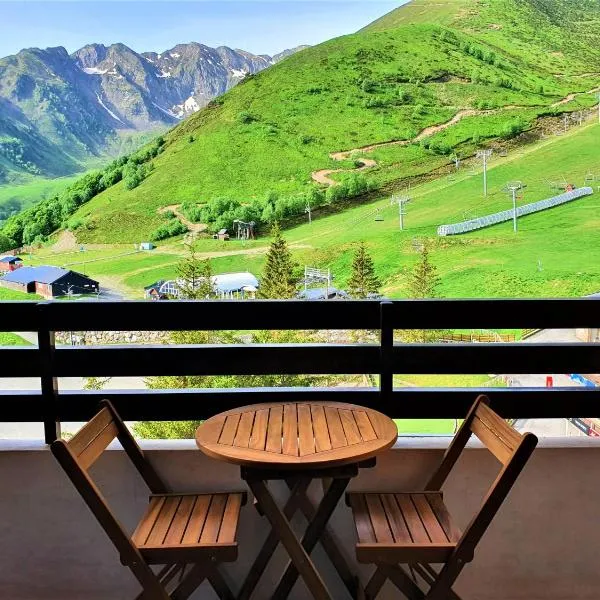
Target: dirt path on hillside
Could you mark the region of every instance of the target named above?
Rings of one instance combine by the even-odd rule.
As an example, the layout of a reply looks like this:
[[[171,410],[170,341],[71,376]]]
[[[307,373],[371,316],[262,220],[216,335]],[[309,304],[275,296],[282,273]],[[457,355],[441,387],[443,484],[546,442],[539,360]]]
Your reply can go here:
[[[361,153],[368,153],[380,148],[392,146],[405,146],[411,143],[420,141],[425,138],[440,132],[456,124],[466,117],[492,114],[497,111],[489,110],[464,109],[460,111],[448,121],[441,124],[429,126],[422,130],[416,137],[411,140],[397,140],[382,142],[361,147],[346,151],[331,153],[330,158],[337,161],[349,160],[354,154]],[[312,173],[312,179],[319,183],[331,186],[336,185],[339,183],[329,177],[332,173],[346,172],[355,172],[364,170],[378,165],[374,159],[356,158],[357,162],[361,163],[361,166],[354,169],[332,169],[316,171]]]
[[[159,214],[163,214],[169,211],[173,212],[176,216],[188,229],[190,233],[199,233],[203,232],[207,229],[207,225],[200,223],[193,223],[182,214],[179,210],[180,204],[176,204],[163,207],[158,210]]]
[[[466,117],[497,114],[503,111],[529,107],[514,105],[508,105],[499,109],[489,110],[463,109],[448,121],[441,124],[429,126],[423,129],[417,136],[410,140],[395,140],[377,143],[356,148],[350,150],[331,153],[330,158],[336,161],[342,161],[347,160],[360,153],[368,153],[380,148],[395,146],[406,146],[414,142],[419,142],[456,124]],[[328,169],[316,171],[311,174],[312,180],[318,183],[330,186],[340,185],[337,181],[330,178],[333,173],[356,172],[377,166],[377,162],[373,159],[357,158],[356,162],[362,165],[354,169]],[[585,92],[572,93],[550,106],[554,108],[567,104],[580,96],[600,92],[600,86]]]

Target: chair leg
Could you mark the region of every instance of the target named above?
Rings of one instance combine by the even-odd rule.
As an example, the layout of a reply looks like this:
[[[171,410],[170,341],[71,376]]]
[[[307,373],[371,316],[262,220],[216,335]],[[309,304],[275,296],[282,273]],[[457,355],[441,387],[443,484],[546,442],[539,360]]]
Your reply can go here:
[[[366,600],[374,600],[377,596],[382,587],[387,579],[387,575],[386,575],[381,567],[377,567],[377,568],[364,590]]]
[[[426,596],[426,600],[444,600],[457,597],[452,590],[452,586],[461,572],[465,565],[464,560],[456,559],[445,564],[435,582]]]
[[[191,569],[188,574],[177,586],[170,595],[172,600],[186,600],[197,589],[207,576],[207,567],[203,564],[195,564]]]
[[[425,600],[425,594],[404,570],[399,566],[395,567],[390,565],[386,565],[380,568],[382,568],[386,577],[390,579],[395,586],[410,600]]]
[[[220,600],[235,600],[235,597],[218,568],[215,567],[207,571],[207,578],[209,581]]]

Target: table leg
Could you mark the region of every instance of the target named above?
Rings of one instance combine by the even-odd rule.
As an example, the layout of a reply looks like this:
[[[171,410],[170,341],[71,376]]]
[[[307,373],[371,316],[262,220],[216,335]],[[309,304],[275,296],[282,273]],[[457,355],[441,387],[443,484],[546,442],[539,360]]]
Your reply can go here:
[[[241,589],[238,595],[238,600],[249,600],[279,543],[279,537],[274,529],[271,530],[244,581]],[[283,512],[284,516],[289,520],[295,513],[302,500],[306,498],[305,493],[311,482],[311,478],[303,478],[293,481],[288,479],[288,485],[291,489],[291,493],[284,507]]]
[[[309,555],[303,546],[296,537],[288,520],[279,507],[270,492],[264,480],[255,480],[249,479],[248,484],[267,518],[271,523],[281,542],[286,549],[293,564],[304,580],[315,600],[333,600],[326,586],[311,560]],[[315,521],[320,516],[322,503],[313,522],[309,525],[309,529],[315,529],[315,526],[311,527]]]
[[[340,544],[336,539],[328,526],[323,531],[320,540],[322,546],[347,589],[352,598],[356,597],[358,590],[358,586],[356,577],[352,572],[345,557],[340,549]],[[310,499],[304,494],[300,499],[300,510],[309,523],[313,519],[316,513],[316,509]],[[286,480],[288,487],[293,490],[293,484],[292,480]],[[324,487],[323,491],[326,492],[328,488]]]
[[[307,555],[311,553],[326,527],[328,521],[333,513],[345,491],[350,481],[350,478],[342,478],[338,479],[334,479],[328,488],[313,518],[309,524],[302,539],[301,546],[303,550]],[[287,597],[291,591],[297,579],[299,569],[292,555],[290,555],[292,559],[280,581],[275,592],[272,596],[273,600],[279,600]]]

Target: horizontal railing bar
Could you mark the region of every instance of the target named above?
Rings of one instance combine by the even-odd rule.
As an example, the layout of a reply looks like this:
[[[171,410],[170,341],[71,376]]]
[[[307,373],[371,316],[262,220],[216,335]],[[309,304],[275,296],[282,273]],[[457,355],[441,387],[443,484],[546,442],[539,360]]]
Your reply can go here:
[[[48,314],[48,325],[56,331],[181,330],[318,329],[376,329],[380,328],[379,311],[380,301],[338,301],[334,302],[272,301],[182,301],[156,302],[130,301],[120,302],[44,303]],[[446,299],[398,300],[393,302],[386,325],[398,329],[499,329],[522,328],[535,329],[589,327],[597,327],[598,298],[576,298],[572,299],[530,299],[508,300],[484,299]],[[11,318],[0,324],[0,331],[11,331],[18,327],[34,332],[40,328],[39,304],[31,302],[3,302],[2,307]]]
[[[513,300],[491,299],[430,299],[393,301],[388,314],[389,320],[386,325],[395,329],[510,329],[514,328],[535,329],[548,329],[597,328],[598,318],[597,314],[600,298],[575,298],[571,299],[523,299]]]
[[[497,344],[461,344],[408,344],[396,345],[392,350],[392,368],[395,373],[412,374],[515,374],[597,372],[600,365],[600,344],[575,344],[563,343],[547,344],[525,343]]]
[[[107,399],[112,401],[125,420],[202,420],[226,410],[256,403],[307,401],[336,401],[367,406],[399,419],[451,419],[464,417],[476,396],[481,393],[489,396],[493,407],[502,417],[523,419],[540,418],[566,418],[596,414],[600,403],[600,389],[581,387],[567,388],[397,388],[389,399],[381,398],[376,388],[269,388],[174,390],[110,390],[92,391],[66,390],[59,395],[59,413],[62,421],[86,421],[96,412],[100,400]],[[43,404],[40,392],[20,391],[0,392],[0,422],[40,422],[43,416]]]
[[[40,327],[39,303],[28,301],[2,301],[0,304],[3,317],[0,321],[0,332],[11,332],[15,331],[32,332],[37,331]]]
[[[375,373],[379,370],[379,347],[375,345],[350,345],[318,344],[296,345],[279,344],[271,345],[256,344],[224,345],[177,346],[117,346],[56,348],[54,368],[56,376],[94,376],[239,375],[298,374],[352,374]]]
[[[0,378],[9,377],[39,377],[41,373],[40,353],[37,347],[15,346],[17,347],[10,346],[6,347],[0,347]]]
[[[130,331],[215,330],[261,330],[362,329],[375,329],[379,327],[379,301],[316,302],[298,301],[184,301],[144,302],[137,301],[80,303],[50,303],[49,319],[55,331],[113,331],[126,330]]]

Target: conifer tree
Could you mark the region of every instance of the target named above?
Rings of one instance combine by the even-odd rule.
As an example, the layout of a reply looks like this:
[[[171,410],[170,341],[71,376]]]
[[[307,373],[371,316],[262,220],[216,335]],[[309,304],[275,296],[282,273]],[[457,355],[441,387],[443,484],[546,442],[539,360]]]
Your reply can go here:
[[[430,262],[427,245],[424,245],[422,250],[420,259],[415,265],[412,272],[409,277],[408,288],[410,298],[418,299],[433,298],[437,297],[437,291],[440,282],[436,266]],[[438,341],[442,335],[442,331],[432,330],[402,330],[397,332],[401,340],[406,343],[429,343]]]
[[[367,250],[365,243],[361,242],[356,249],[352,265],[352,275],[348,283],[349,294],[354,298],[361,299],[366,299],[371,294],[378,294],[381,283],[375,273],[373,261]]]
[[[206,299],[210,297],[215,293],[211,279],[212,275],[212,271],[210,260],[198,258],[194,245],[191,244],[187,246],[187,255],[177,266],[177,276],[180,298],[185,299]]]
[[[440,281],[436,266],[429,261],[429,254],[426,244],[421,253],[421,257],[419,261],[415,266],[409,280],[409,297],[418,299],[431,298],[436,297]]]
[[[296,297],[296,286],[298,279],[295,273],[296,265],[292,259],[292,255],[277,223],[275,223],[271,231],[272,241],[268,252],[266,256],[266,260],[262,276],[259,297],[265,299],[290,299]]]

